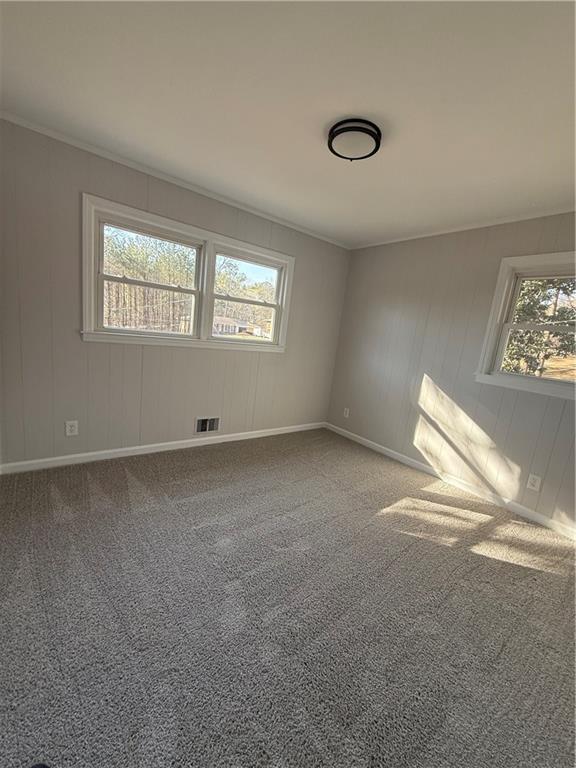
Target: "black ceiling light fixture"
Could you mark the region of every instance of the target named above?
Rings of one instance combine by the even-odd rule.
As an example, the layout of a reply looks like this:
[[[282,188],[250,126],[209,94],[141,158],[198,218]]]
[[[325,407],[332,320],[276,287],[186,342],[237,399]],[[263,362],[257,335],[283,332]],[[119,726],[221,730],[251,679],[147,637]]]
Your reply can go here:
[[[332,153],[338,157],[352,161],[365,159],[374,155],[379,150],[382,136],[380,128],[371,121],[361,118],[348,118],[335,123],[329,130],[328,139],[328,147]]]

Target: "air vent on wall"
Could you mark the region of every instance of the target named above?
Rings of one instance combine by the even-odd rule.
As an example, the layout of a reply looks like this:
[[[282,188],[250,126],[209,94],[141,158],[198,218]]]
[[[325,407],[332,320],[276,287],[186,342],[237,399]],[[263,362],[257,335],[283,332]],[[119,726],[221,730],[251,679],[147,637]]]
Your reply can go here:
[[[210,417],[206,418],[198,418],[196,422],[196,433],[214,432],[219,430],[219,424],[220,420],[219,417]]]

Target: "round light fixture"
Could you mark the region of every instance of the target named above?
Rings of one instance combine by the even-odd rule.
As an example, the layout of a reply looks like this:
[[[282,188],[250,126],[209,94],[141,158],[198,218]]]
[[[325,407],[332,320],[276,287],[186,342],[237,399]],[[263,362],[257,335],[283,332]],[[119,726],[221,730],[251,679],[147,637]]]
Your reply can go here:
[[[333,154],[341,158],[353,161],[367,158],[372,156],[379,150],[382,136],[380,128],[370,121],[360,118],[349,118],[335,123],[330,129],[328,136],[328,147]]]

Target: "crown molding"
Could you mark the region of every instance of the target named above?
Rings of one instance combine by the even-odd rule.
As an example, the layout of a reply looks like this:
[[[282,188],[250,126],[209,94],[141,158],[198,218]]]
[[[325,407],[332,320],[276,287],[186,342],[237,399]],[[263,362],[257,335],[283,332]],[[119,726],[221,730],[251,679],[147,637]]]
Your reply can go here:
[[[150,176],[193,192],[301,233],[310,237],[343,249],[351,253],[377,247],[452,234],[508,224],[519,223],[542,217],[575,213],[573,207],[547,210],[519,218],[515,216],[495,219],[469,226],[430,231],[414,235],[355,245],[332,239],[318,232],[306,228],[262,210],[247,205],[236,200],[214,192],[201,186],[193,184],[181,178],[170,175],[151,167],[84,141],[79,140],[69,135],[56,131],[7,111],[0,109],[0,119],[44,135],[82,150],[123,165]]]
[[[189,182],[181,178],[167,174],[159,170],[102,148],[21,117],[16,114],[0,109],[0,120],[6,121],[103,158],[118,163],[147,175],[191,191],[203,196],[299,232],[313,238],[349,251],[350,246],[320,233],[306,228],[262,210],[249,206],[234,199],[214,192],[206,188]]]
[[[516,217],[504,217],[471,226],[446,229],[388,240],[370,243],[365,245],[346,246],[347,250],[354,252],[361,251],[367,249],[380,247],[388,245],[425,239],[452,234],[463,233],[508,224],[518,224],[540,218],[551,216],[571,214],[575,213],[574,207],[564,208],[547,210],[530,216],[520,218]]]

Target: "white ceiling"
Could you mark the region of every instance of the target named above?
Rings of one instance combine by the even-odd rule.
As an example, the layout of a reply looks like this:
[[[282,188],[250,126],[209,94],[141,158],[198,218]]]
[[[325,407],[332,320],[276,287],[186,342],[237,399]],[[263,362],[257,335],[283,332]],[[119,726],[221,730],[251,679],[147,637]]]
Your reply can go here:
[[[6,112],[168,174],[352,247],[574,209],[574,6],[570,3],[43,3],[17,2],[2,5],[2,107]],[[345,116],[364,116],[379,123],[385,136],[378,156],[350,164],[331,155],[325,145],[329,124]]]

